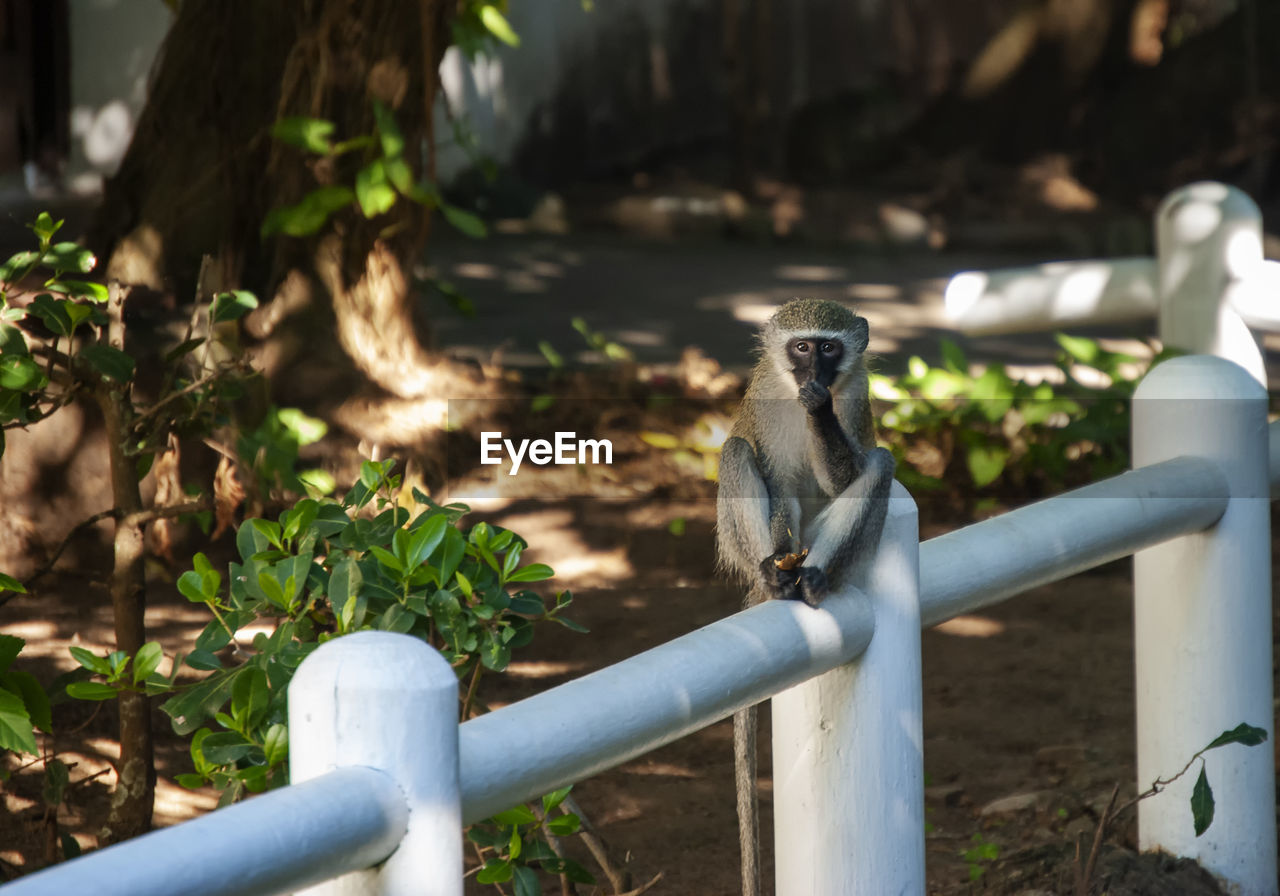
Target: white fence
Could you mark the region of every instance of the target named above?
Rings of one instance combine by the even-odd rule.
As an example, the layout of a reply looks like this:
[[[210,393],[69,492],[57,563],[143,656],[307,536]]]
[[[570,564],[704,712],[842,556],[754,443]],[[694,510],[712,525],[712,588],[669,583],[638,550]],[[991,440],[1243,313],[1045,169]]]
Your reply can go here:
[[[1136,551],[1138,785],[1175,772],[1216,734],[1245,721],[1274,735],[1271,677],[1269,488],[1280,482],[1280,434],[1268,431],[1260,362],[1247,372],[1220,357],[1194,356],[1167,361],[1146,378],[1133,401],[1135,470],[919,544],[914,502],[896,485],[878,561],[864,587],[833,596],[817,611],[795,602],[768,602],[542,694],[457,725],[455,675],[429,647],[407,636],[364,632],[328,642],[303,664],[289,690],[293,786],[19,879],[2,894],[268,894],[323,883],[313,892],[454,895],[462,893],[460,826],[628,760],[773,696],[777,890],[781,894],[924,893],[925,885],[919,629]],[[1277,893],[1274,771],[1271,750],[1217,750],[1204,757],[1217,797],[1216,819],[1203,837],[1195,837],[1182,781],[1139,806],[1142,846],[1194,857],[1242,894]],[[1216,280],[1214,321],[1214,353],[1257,346],[1228,339],[1238,297],[1267,275],[1259,254],[1242,276]],[[1201,265],[1205,239],[1229,254],[1241,243],[1203,230],[1174,256]],[[1177,285],[1201,278],[1168,261],[1153,295],[1181,296]],[[1237,199],[1225,189],[1162,209]],[[969,311],[995,300],[970,285]]]

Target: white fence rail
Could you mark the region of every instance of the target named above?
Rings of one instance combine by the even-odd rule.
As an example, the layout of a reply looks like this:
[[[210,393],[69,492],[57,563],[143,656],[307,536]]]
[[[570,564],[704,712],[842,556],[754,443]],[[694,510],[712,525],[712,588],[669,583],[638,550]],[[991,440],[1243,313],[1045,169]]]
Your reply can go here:
[[[313,892],[454,895],[462,893],[460,825],[607,769],[774,695],[776,862],[779,894],[924,893],[919,629],[1136,551],[1138,785],[1172,773],[1218,732],[1244,721],[1274,733],[1271,685],[1269,492],[1280,484],[1280,430],[1266,426],[1266,398],[1251,372],[1212,356],[1169,361],[1152,372],[1134,398],[1134,451],[1141,468],[919,544],[914,502],[896,485],[878,562],[865,586],[832,596],[818,611],[793,602],[769,602],[491,714],[457,725],[454,675],[429,647],[409,637],[365,632],[328,642],[303,664],[290,690],[293,786],[20,879],[2,888],[3,896],[84,892],[125,896],[278,893],[334,878]],[[1176,787],[1140,806],[1141,844],[1196,858],[1239,893],[1277,893],[1274,769],[1270,750],[1222,750],[1206,758],[1218,798],[1217,818],[1204,837],[1195,838],[1185,793]]]

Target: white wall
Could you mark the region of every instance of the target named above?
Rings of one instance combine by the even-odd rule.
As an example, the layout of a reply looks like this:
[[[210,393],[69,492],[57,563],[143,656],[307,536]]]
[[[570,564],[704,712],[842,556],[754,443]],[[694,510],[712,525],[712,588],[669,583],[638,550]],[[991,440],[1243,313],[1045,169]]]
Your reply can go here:
[[[76,192],[100,188],[102,178],[115,172],[131,139],[134,126],[146,100],[148,79],[155,56],[172,20],[172,13],[161,0],[70,0],[71,102],[70,126],[72,147],[67,169],[67,186]]]

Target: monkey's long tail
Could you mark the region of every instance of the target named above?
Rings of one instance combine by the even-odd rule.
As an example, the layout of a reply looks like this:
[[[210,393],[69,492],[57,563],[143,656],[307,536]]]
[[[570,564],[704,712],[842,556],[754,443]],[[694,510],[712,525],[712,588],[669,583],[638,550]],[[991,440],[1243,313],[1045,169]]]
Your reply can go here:
[[[735,714],[733,719],[734,737],[735,779],[740,845],[742,896],[760,896],[761,888],[759,842],[759,817],[757,787],[757,750],[758,706],[751,706]]]

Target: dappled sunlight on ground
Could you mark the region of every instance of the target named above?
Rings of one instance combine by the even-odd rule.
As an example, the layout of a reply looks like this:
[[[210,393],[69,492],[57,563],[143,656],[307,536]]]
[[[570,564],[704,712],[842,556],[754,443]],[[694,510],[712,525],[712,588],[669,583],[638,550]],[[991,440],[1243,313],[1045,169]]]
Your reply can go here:
[[[934,627],[935,631],[948,635],[969,638],[979,637],[983,638],[996,636],[1004,633],[1006,627],[1003,622],[987,617],[965,615],[955,617]]]
[[[542,660],[540,661],[512,661],[507,668],[507,673],[518,677],[532,679],[544,679],[581,674],[586,666],[585,662],[574,662]]]

